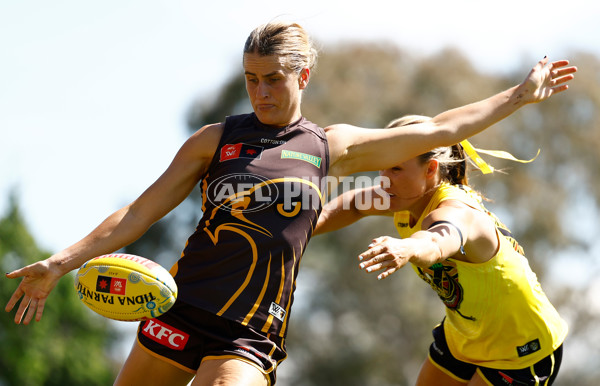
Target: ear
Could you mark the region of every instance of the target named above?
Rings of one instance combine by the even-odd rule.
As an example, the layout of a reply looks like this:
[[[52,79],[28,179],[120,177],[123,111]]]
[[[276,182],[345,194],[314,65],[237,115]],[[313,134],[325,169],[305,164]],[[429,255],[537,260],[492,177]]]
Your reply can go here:
[[[298,81],[299,81],[299,86],[300,90],[302,90],[306,88],[308,84],[310,75],[310,69],[306,67],[301,70]]]
[[[428,163],[426,173],[426,178],[432,178],[436,176],[438,172],[439,166],[439,161],[435,159],[432,159],[428,161]]]

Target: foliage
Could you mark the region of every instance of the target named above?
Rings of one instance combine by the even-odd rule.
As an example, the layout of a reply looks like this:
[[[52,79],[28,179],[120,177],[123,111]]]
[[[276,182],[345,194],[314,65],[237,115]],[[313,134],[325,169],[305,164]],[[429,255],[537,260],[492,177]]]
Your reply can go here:
[[[49,296],[42,321],[38,323],[32,322],[29,326],[17,325],[13,322],[15,310],[0,317],[0,340],[2,347],[0,354],[0,385],[106,385],[111,383],[114,378],[117,364],[111,360],[109,350],[116,337],[106,319],[94,314],[79,301],[71,277],[64,277]],[[6,217],[0,219],[0,265],[3,272],[8,272],[20,267],[48,257],[49,253],[39,250],[22,219],[16,201],[12,198]],[[7,302],[18,285],[18,281],[4,278],[0,280],[0,298]]]

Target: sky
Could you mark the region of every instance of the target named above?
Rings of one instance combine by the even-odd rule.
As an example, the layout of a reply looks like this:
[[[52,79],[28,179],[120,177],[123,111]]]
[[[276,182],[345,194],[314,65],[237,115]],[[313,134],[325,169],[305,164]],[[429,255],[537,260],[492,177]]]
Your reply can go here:
[[[523,70],[523,76],[536,61],[547,55],[552,59],[566,58],[574,50],[582,50],[600,56],[599,3],[586,0],[556,1],[515,1],[491,2],[471,0],[394,1],[374,0],[363,2],[308,0],[301,2],[267,1],[115,0],[97,1],[58,0],[51,2],[40,0],[0,1],[0,215],[5,212],[10,191],[15,192],[26,222],[40,247],[54,253],[79,240],[111,213],[134,199],[163,172],[189,134],[185,125],[185,115],[192,101],[199,97],[209,102],[220,86],[236,71],[241,71],[241,51],[247,35],[255,26],[277,18],[299,22],[324,47],[342,41],[388,41],[419,54],[428,55],[450,46],[460,49],[480,71],[499,73]]]

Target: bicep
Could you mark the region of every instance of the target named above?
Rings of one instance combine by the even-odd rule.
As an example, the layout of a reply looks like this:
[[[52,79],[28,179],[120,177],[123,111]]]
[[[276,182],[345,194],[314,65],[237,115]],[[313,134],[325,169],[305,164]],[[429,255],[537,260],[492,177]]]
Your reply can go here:
[[[348,175],[356,172],[378,170],[390,168],[417,156],[433,148],[444,145],[447,141],[442,130],[429,120],[425,123],[386,129],[369,129],[346,125],[335,125],[325,128],[329,144],[331,160],[330,175]]]
[[[486,214],[463,204],[456,204],[445,202],[426,217],[422,224],[423,230],[430,233],[442,252],[445,258],[454,257],[458,259],[475,263],[487,261],[494,256],[498,246],[498,242],[494,225]]]
[[[221,124],[204,126],[188,139],[181,147],[168,167],[156,181],[148,188],[131,204],[130,209],[136,215],[144,218],[150,222],[154,222],[161,218],[181,203],[204,176],[217,149],[222,129]]]

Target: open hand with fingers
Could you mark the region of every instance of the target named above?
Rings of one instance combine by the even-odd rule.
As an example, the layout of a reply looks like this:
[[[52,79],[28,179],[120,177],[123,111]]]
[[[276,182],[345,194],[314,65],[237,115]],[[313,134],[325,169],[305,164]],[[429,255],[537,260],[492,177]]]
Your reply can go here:
[[[548,64],[549,59],[545,57],[534,66],[523,82],[519,87],[520,96],[525,103],[536,103],[547,99],[557,93],[567,90],[569,85],[566,83],[574,78],[574,74],[577,70],[576,66],[569,66],[569,60],[559,60]]]
[[[47,260],[43,260],[17,270],[6,274],[7,277],[12,279],[22,277],[21,282],[7,303],[5,310],[9,313],[18,302],[22,298],[14,319],[16,324],[29,324],[34,317],[36,321],[40,321],[43,313],[45,303],[49,294],[63,275],[54,265]]]
[[[387,236],[383,236],[375,239],[371,243],[368,250],[360,254],[358,258],[361,262],[359,267],[369,273],[380,271],[377,277],[380,280],[387,277],[409,263],[411,258],[415,251],[414,244],[418,240],[412,239],[399,239]]]

